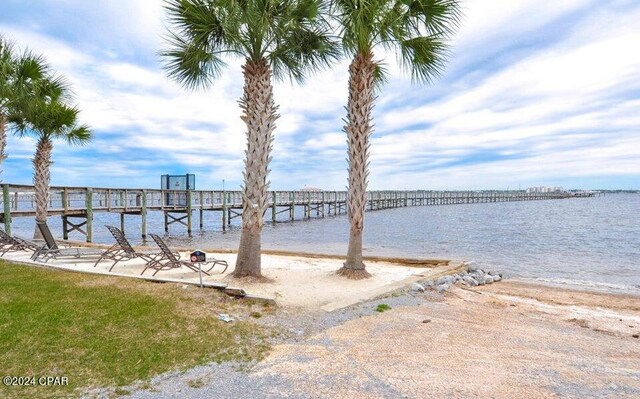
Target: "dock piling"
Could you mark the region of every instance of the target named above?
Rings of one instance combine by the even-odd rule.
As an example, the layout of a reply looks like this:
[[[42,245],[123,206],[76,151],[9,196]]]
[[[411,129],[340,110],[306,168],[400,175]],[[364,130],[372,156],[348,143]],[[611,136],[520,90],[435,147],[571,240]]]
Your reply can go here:
[[[93,222],[92,224],[93,218],[93,192],[92,188],[87,188],[86,191],[86,241],[90,243],[92,242]]]
[[[204,192],[200,192],[199,195],[199,227],[201,231],[203,228],[203,220],[204,212],[203,208],[204,202]]]
[[[225,191],[222,191],[222,230],[224,231],[226,230],[227,216],[227,199]]]
[[[11,236],[11,201],[9,187],[6,183],[2,185],[3,196],[4,212],[3,216],[4,222],[4,229],[7,234]]]
[[[63,215],[62,218],[63,236],[63,240],[68,240],[69,237],[68,232],[69,234],[68,224],[68,220],[67,216]]]
[[[191,204],[192,198],[192,191],[188,190],[186,193],[187,216],[187,228],[188,236],[191,237],[192,233],[192,202]]]
[[[275,190],[272,194],[272,205],[271,209],[272,213],[272,223],[276,224],[277,209],[276,211],[277,201],[277,193]]]
[[[146,240],[147,232],[147,191],[143,189],[142,191],[141,200],[141,237]]]

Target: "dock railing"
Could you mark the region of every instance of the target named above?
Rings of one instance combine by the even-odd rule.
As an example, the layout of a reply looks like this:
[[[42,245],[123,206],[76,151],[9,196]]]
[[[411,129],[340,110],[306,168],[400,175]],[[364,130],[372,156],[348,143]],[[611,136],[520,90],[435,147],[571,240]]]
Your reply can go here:
[[[146,213],[153,211],[164,212],[165,232],[173,222],[186,226],[189,235],[192,231],[192,212],[199,211],[200,228],[203,228],[203,211],[220,211],[223,230],[242,214],[242,195],[241,191],[215,190],[173,190],[122,188],[66,187],[52,186],[49,191],[48,216],[61,216],[63,223],[63,238],[68,238],[68,232],[79,231],[87,236],[87,241],[92,241],[92,227],[93,214],[97,212],[120,213],[121,225],[124,231],[124,215],[141,215],[141,236],[146,237]],[[593,196],[594,192],[580,195],[565,192],[529,193],[522,191],[444,191],[412,190],[404,191],[383,190],[367,192],[367,211],[413,206],[460,204],[557,199]],[[268,206],[265,216],[275,223],[279,214],[288,213],[287,220],[296,220],[296,208],[303,207],[303,218],[321,217],[346,213],[347,191],[313,191],[303,190],[299,191],[269,191],[268,196]],[[11,219],[17,217],[35,217],[35,187],[28,185],[2,184],[3,205],[0,217],[7,232],[11,232]]]

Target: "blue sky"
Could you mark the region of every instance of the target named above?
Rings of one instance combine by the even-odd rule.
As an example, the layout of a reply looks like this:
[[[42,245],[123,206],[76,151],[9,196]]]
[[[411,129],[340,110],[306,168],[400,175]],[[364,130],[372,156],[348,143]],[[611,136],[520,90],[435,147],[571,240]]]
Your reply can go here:
[[[392,75],[380,95],[374,112],[376,127],[372,142],[370,189],[500,189],[557,184],[569,188],[640,188],[640,2],[630,0],[541,2],[537,0],[464,0],[465,19],[452,44],[453,52],[445,74],[432,86],[414,86],[397,65],[393,54],[378,54]],[[0,34],[45,56],[55,68],[72,82],[83,121],[93,127],[95,139],[88,147],[74,148],[58,142],[54,150],[53,185],[128,187],[159,187],[161,174],[196,173],[198,189],[218,189],[225,178],[227,189],[240,187],[245,137],[237,102],[242,90],[241,60],[232,60],[220,79],[208,91],[190,92],[164,77],[157,55],[166,26],[160,0],[50,1],[1,0]],[[348,59],[311,78],[303,86],[276,83],[275,100],[280,106],[270,179],[273,189],[297,189],[306,185],[341,191],[346,185],[346,138],[342,128],[345,111]],[[29,184],[34,141],[10,138],[2,178],[5,182]]]

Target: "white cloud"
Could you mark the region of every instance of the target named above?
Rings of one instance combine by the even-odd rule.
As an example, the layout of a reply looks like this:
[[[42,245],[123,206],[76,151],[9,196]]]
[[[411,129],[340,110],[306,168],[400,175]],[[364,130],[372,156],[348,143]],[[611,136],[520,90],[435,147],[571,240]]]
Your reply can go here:
[[[628,1],[596,2],[592,0],[569,0],[550,5],[534,1],[471,0],[465,3],[467,17],[454,41],[454,57],[443,81],[432,87],[413,88],[408,77],[400,75],[393,56],[383,55],[392,75],[374,110],[376,126],[372,144],[371,188],[476,188],[513,186],[520,181],[554,179],[560,176],[640,176],[638,151],[640,71],[640,52],[633,51],[640,39],[636,24],[640,16],[640,8]],[[112,173],[117,175],[133,168],[147,174],[165,166],[138,162],[134,154],[139,151],[205,174],[198,181],[213,184],[222,177],[240,183],[245,139],[237,101],[242,93],[241,61],[235,59],[209,90],[192,93],[167,79],[158,62],[150,63],[160,46],[165,21],[159,1],[117,1],[79,8],[79,14],[100,15],[94,35],[79,40],[83,45],[75,49],[71,43],[45,35],[42,27],[32,30],[16,21],[0,28],[5,35],[46,55],[53,65],[72,80],[84,120],[96,129],[95,149],[104,157],[116,156],[123,166]],[[274,95],[281,117],[277,123],[272,180],[274,188],[296,188],[306,184],[341,190],[346,182],[346,137],[342,131],[349,59],[341,61],[336,67],[309,78],[304,86],[282,82],[276,83]],[[60,148],[56,171],[65,179],[73,179],[72,172],[81,170],[73,151]],[[25,156],[30,144],[12,148],[16,157]],[[485,67],[484,62],[501,61],[492,70]],[[562,19],[571,22],[563,27],[553,24]],[[145,62],[135,62],[139,50]],[[109,37],[114,44],[103,45]],[[148,181],[142,176],[132,181]]]

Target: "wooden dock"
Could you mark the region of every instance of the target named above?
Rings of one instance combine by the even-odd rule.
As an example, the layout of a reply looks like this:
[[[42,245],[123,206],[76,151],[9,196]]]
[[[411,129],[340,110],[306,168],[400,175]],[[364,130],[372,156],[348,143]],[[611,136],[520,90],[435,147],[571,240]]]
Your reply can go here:
[[[63,238],[67,239],[70,232],[77,231],[85,235],[87,242],[92,242],[93,225],[93,214],[97,212],[119,213],[121,226],[124,231],[125,215],[137,215],[141,217],[141,236],[147,238],[147,213],[155,211],[164,213],[164,227],[167,232],[170,225],[177,223],[185,226],[190,236],[193,229],[193,213],[199,211],[199,228],[203,228],[203,215],[205,211],[219,212],[223,231],[234,219],[242,215],[242,199],[240,191],[174,190],[101,188],[80,187],[51,187],[48,215],[61,215],[63,230]],[[521,191],[371,191],[367,193],[367,210],[376,210],[414,206],[483,203],[558,199],[593,196],[597,193],[570,193],[564,192],[542,193],[528,193]],[[287,220],[296,221],[296,208],[302,208],[302,218],[321,217],[346,213],[346,191],[270,191],[269,196],[269,208],[264,215],[276,224],[279,215],[285,214]],[[3,210],[0,217],[6,232],[11,232],[11,219],[17,217],[35,217],[34,187],[27,185],[2,184]]]

